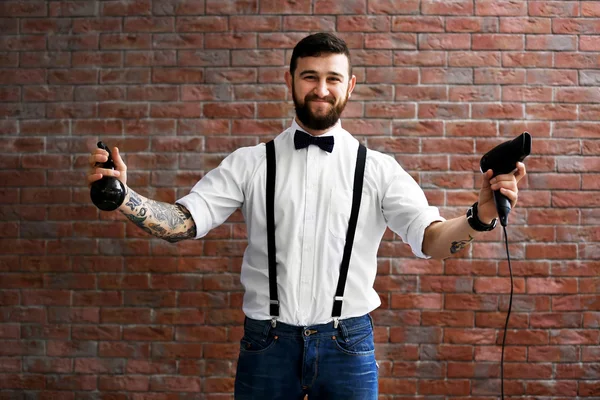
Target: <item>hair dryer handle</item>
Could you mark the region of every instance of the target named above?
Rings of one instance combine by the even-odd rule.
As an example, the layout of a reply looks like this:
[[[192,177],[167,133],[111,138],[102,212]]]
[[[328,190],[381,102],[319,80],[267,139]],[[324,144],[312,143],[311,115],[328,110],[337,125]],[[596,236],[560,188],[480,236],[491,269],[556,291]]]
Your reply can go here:
[[[493,191],[494,199],[500,222],[502,226],[506,227],[508,220],[508,215],[512,209],[510,201],[507,197],[500,192],[500,190]]]

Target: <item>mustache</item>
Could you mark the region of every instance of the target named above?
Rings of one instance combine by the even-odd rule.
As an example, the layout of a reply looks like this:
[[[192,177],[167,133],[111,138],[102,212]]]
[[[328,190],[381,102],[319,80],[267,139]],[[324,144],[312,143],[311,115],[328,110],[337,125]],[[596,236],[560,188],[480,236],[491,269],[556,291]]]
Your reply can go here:
[[[306,96],[305,97],[305,102],[315,100],[325,101],[333,105],[335,104],[335,98],[331,96],[327,96],[322,98],[314,94],[310,94]]]

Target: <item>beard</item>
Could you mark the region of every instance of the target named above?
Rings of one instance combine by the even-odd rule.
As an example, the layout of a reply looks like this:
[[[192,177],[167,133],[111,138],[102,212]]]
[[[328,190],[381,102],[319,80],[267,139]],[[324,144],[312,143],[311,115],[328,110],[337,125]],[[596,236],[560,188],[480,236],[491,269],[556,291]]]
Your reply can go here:
[[[318,131],[325,130],[335,125],[339,119],[347,103],[349,97],[347,93],[345,98],[337,104],[334,97],[328,96],[324,98],[320,98],[312,93],[305,96],[301,104],[296,96],[295,87],[292,87],[292,95],[295,107],[296,115],[299,120],[306,128]],[[310,110],[309,103],[312,100],[324,100],[332,105],[326,115],[317,115]]]

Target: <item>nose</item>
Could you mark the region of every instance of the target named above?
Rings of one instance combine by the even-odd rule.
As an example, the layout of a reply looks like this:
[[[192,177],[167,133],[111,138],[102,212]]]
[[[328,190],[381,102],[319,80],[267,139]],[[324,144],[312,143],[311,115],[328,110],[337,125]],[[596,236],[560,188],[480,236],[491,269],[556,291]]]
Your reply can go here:
[[[326,97],[329,93],[327,86],[327,83],[325,79],[320,79],[322,80],[319,80],[314,90],[315,94],[319,97],[321,98]]]

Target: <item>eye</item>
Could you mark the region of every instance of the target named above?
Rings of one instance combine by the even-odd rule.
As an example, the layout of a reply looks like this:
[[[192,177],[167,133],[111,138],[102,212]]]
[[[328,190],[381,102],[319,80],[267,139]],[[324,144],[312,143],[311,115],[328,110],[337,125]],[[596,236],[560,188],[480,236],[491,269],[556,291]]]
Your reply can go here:
[[[306,80],[313,80],[317,79],[316,76],[312,75],[305,75],[304,78]]]
[[[337,77],[331,77],[327,80],[334,82],[341,82],[341,79]]]

